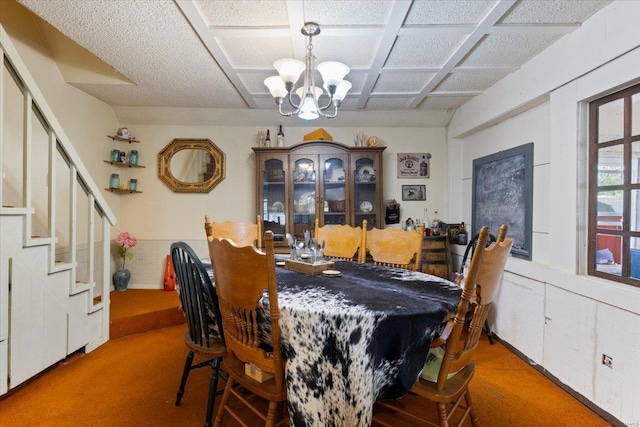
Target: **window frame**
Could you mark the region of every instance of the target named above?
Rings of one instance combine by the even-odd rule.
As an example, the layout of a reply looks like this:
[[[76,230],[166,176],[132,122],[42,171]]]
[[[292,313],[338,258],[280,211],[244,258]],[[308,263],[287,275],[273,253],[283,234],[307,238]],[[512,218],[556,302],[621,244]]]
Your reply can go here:
[[[588,250],[587,271],[589,275],[631,285],[640,288],[640,279],[631,278],[630,243],[630,238],[640,238],[640,231],[631,231],[631,190],[640,191],[640,182],[631,183],[632,165],[632,146],[634,142],[640,141],[640,134],[632,135],[633,96],[640,94],[640,83],[589,102],[589,184]],[[623,184],[609,185],[598,185],[598,174],[599,168],[598,149],[619,145],[623,147]],[[599,136],[599,107],[619,99],[623,99],[623,137],[605,142],[598,142]],[[620,229],[598,228],[598,193],[604,191],[623,191],[622,225]],[[621,241],[621,275],[609,272],[598,270],[596,262],[597,234],[603,234],[620,237]]]

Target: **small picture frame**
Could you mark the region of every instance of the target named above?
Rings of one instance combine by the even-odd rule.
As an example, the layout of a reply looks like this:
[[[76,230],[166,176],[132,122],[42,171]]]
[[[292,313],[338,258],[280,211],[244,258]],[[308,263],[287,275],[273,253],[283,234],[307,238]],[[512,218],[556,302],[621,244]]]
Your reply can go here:
[[[426,185],[402,185],[402,201],[426,201]]]
[[[458,243],[458,239],[459,233],[461,226],[461,224],[452,223],[454,224],[449,223],[451,224],[447,224],[447,234],[449,242],[449,243],[453,244],[457,244]]]

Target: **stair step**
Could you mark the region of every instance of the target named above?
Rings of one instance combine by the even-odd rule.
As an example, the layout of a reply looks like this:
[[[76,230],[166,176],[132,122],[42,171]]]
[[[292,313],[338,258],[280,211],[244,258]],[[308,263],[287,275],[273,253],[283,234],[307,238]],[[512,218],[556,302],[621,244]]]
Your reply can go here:
[[[181,324],[187,322],[181,309],[178,294],[174,291],[135,289],[130,289],[123,292],[110,292],[111,301],[110,310],[110,340],[129,335]]]

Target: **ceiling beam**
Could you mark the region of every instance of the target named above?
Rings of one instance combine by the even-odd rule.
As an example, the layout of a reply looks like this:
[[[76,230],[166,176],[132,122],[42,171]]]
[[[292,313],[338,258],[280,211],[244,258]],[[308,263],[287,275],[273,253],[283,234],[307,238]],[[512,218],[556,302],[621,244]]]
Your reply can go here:
[[[256,108],[257,106],[250,92],[241,80],[239,76],[234,70],[226,55],[217,41],[216,37],[212,35],[207,24],[203,20],[193,1],[189,0],[177,0],[176,3],[208,51],[239,94],[243,99],[249,108]]]
[[[425,86],[420,93],[409,105],[410,108],[416,108],[430,93],[433,89],[443,81],[446,77],[458,64],[478,43],[499,20],[506,15],[516,2],[516,0],[499,0],[479,23],[476,28],[461,44],[445,62],[441,68],[431,79]]]
[[[398,33],[402,26],[410,9],[413,2],[405,1],[396,1],[393,5],[391,12],[384,31],[381,37],[380,43],[369,72],[363,86],[360,97],[357,103],[357,108],[361,109],[365,107],[368,98],[378,78],[380,71],[383,67],[397,38]]]

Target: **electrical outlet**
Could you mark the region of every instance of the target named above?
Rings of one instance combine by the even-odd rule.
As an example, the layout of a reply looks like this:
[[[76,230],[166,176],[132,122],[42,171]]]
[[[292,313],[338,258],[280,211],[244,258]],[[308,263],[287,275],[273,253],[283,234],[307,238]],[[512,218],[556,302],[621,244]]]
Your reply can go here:
[[[602,357],[602,364],[609,368],[612,368],[613,361],[612,357],[609,356],[605,354],[603,354]]]

